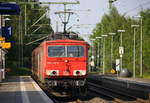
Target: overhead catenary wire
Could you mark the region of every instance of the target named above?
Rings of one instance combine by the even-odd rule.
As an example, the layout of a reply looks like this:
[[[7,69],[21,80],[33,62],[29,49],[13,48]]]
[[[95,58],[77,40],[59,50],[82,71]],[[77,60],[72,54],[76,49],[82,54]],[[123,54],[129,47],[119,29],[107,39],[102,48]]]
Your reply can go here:
[[[140,4],[139,5],[140,7],[143,12],[143,6]],[[138,0],[139,4],[140,2],[140,0]]]
[[[30,26],[31,27],[27,29],[30,30],[31,28],[32,27],[36,25],[40,20],[46,16],[47,10],[35,23]]]
[[[131,9],[124,13],[124,14],[128,14],[128,13],[132,12],[140,7],[142,7],[146,5],[150,4],[150,1],[140,4],[136,7]],[[143,11],[143,8],[142,9]]]
[[[54,2],[50,1],[52,2],[19,2],[19,4],[26,4],[24,5],[29,4],[29,5],[40,4],[48,4],[49,6],[47,7],[49,7],[47,11],[34,23],[26,30],[29,30],[34,26],[42,19],[48,14],[49,14],[50,6],[52,4],[61,4],[65,5],[72,4],[80,4],[80,2],[79,1],[73,2]],[[35,30],[35,31],[39,29],[40,27],[39,28]],[[49,18],[50,18],[50,17],[49,16]],[[33,30],[33,32],[34,32],[34,31]]]
[[[40,29],[42,26],[40,26],[34,30],[30,35],[31,35]]]
[[[37,39],[26,44],[26,46],[36,42],[46,38],[49,36],[47,34],[47,36]]]

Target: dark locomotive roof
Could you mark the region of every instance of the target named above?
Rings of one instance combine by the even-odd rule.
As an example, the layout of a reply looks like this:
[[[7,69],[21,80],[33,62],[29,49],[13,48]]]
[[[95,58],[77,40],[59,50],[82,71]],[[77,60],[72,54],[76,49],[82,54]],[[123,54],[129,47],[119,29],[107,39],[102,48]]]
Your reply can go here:
[[[48,40],[53,40],[64,39],[68,39],[79,40],[78,34],[74,33],[75,32],[65,33],[65,34],[62,32],[57,32],[50,34],[50,36],[48,38]]]
[[[45,41],[48,43],[67,43],[67,42],[71,43],[75,43],[88,44],[87,42],[78,40],[66,39],[59,39],[61,40],[57,40]]]
[[[72,32],[65,34],[62,32],[55,32],[57,33],[53,33],[48,36],[47,39],[42,42],[39,46],[44,44],[47,43],[67,43],[65,42],[72,43],[77,43],[89,45],[87,42],[82,39],[83,38],[78,37],[78,34],[73,32]]]
[[[72,43],[70,42],[75,43],[88,44],[88,43],[83,40],[83,39],[79,37],[77,33],[73,32],[69,32],[68,34],[68,31],[65,35],[63,32],[57,32],[50,34],[50,35],[46,41],[48,43],[61,43],[68,42]]]

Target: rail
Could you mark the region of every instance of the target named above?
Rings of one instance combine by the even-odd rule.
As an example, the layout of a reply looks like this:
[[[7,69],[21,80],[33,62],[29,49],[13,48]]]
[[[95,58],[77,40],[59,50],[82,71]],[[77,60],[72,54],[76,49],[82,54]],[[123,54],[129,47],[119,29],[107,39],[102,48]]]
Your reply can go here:
[[[94,84],[95,83],[88,82],[88,85],[91,87],[88,89],[99,94],[101,94],[111,98],[113,101],[113,102],[120,103],[128,103],[130,102],[135,103],[133,102],[138,103],[145,103],[146,101],[140,98],[126,94],[122,92],[118,91],[108,88],[98,85]]]
[[[150,84],[148,83],[146,83],[135,81],[124,79],[120,79],[116,77],[112,76],[98,75],[89,75],[87,79],[88,80],[88,84],[90,88],[90,90],[94,88],[96,88],[96,90],[99,90],[95,92],[99,92],[101,89],[101,93],[104,89],[106,91],[105,93],[109,92],[108,91],[112,93],[112,94],[116,94],[121,96],[126,97],[132,100],[132,102],[134,101],[138,102],[143,103],[147,102],[148,103],[150,102]]]

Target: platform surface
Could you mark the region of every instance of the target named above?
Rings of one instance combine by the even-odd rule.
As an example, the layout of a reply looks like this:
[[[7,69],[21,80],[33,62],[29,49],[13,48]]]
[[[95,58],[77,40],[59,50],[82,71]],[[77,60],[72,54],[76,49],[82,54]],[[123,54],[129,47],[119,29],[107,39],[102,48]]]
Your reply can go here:
[[[121,77],[116,75],[110,74],[112,75],[102,75],[94,74],[90,74],[89,77],[91,76],[95,78],[102,78],[100,77],[105,78],[110,78],[118,80],[125,80],[133,82],[141,83],[145,84],[150,85],[150,79],[140,78],[126,77]]]
[[[53,103],[53,102],[42,90],[30,76],[10,76],[12,77],[8,77],[1,83],[0,84],[0,103]]]
[[[118,77],[118,79],[127,80],[134,81],[142,83],[146,83],[150,85],[150,79],[138,78],[128,78]]]

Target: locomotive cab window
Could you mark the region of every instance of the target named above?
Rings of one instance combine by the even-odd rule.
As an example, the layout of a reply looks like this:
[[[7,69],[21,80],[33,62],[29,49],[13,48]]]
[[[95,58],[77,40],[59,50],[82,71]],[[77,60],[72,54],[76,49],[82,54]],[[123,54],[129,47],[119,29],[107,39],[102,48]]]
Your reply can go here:
[[[49,46],[48,49],[48,56],[51,57],[65,57],[65,46]]]
[[[67,46],[67,57],[83,57],[84,55],[84,50],[83,46]]]
[[[83,57],[84,55],[84,47],[82,46],[78,46],[75,45],[71,46],[49,46],[48,49],[48,56],[51,57]]]

